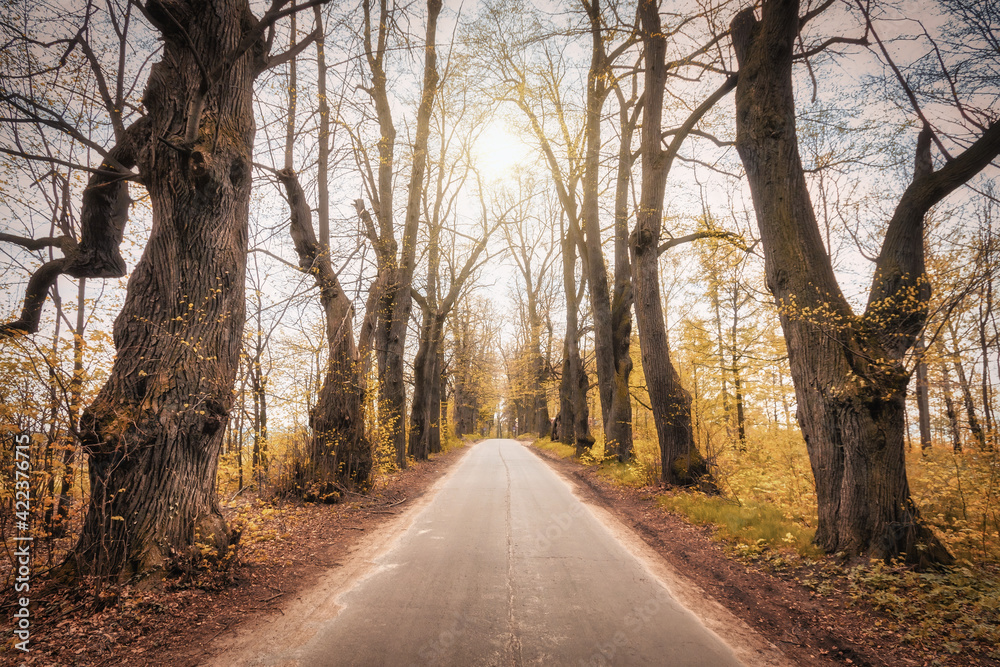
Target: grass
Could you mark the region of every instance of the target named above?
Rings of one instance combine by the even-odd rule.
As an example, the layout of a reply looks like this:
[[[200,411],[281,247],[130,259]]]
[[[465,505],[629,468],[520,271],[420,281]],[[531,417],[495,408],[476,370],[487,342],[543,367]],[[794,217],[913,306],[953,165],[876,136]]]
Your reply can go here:
[[[564,444],[558,441],[553,441],[547,437],[533,441],[533,446],[545,451],[552,452],[561,458],[568,459],[575,457],[575,447]]]
[[[775,550],[792,549],[802,556],[817,557],[821,552],[811,543],[815,530],[789,519],[783,511],[774,505],[755,502],[741,504],[721,496],[710,496],[699,493],[678,491],[661,495],[658,500],[659,505],[665,509],[683,515],[694,524],[715,526],[722,539],[759,550],[765,546]]]

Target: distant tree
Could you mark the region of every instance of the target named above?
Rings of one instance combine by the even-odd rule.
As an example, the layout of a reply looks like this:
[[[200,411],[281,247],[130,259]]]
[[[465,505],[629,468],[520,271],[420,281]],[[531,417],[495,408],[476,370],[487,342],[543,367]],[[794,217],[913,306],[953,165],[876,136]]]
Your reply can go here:
[[[522,431],[538,433],[542,438],[550,434],[550,415],[545,387],[550,374],[542,349],[542,334],[551,288],[551,272],[560,246],[552,237],[552,230],[532,212],[532,208],[539,205],[540,199],[535,191],[538,185],[527,180],[518,180],[519,191],[507,194],[507,203],[503,207],[510,219],[510,224],[503,227],[508,252],[518,271],[518,301],[521,308],[519,327],[524,333],[516,363],[525,365],[524,372],[517,375],[517,386],[523,385],[523,391],[519,393],[519,405],[523,406],[523,417],[519,422]]]

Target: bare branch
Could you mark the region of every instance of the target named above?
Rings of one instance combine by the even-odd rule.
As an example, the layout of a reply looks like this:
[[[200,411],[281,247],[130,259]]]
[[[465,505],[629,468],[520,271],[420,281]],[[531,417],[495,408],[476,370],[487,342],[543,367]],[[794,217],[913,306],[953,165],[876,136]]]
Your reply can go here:
[[[727,241],[733,245],[747,252],[750,250],[742,236],[733,232],[720,230],[705,230],[679,237],[673,237],[661,243],[657,250],[657,254],[661,255],[668,250],[680,245],[702,239],[713,238]]]

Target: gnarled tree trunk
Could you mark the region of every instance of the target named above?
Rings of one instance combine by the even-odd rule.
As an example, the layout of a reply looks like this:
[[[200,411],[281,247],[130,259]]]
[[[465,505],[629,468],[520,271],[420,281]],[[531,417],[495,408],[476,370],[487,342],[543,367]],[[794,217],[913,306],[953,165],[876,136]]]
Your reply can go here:
[[[291,210],[291,233],[302,270],[314,276],[319,289],[325,316],[328,357],[323,383],[316,404],[310,412],[310,424],[313,431],[308,452],[309,457],[302,482],[304,495],[308,499],[327,501],[340,499],[340,488],[364,488],[369,480],[372,467],[372,450],[362,423],[362,386],[359,378],[360,366],[353,331],[353,304],[344,292],[332,267],[328,252],[317,242],[305,196],[294,170],[284,169],[276,174],[284,186]]]
[[[930,289],[924,269],[923,220],[930,207],[987,165],[1000,152],[1000,124],[995,123],[970,147],[935,173],[931,162],[931,131],[925,127],[918,139],[913,180],[902,196],[888,226],[863,317],[856,316],[840,291],[816,221],[798,151],[792,78],[792,55],[799,24],[797,0],[765,0],[759,22],[751,8],[739,13],[731,25],[740,71],[736,98],[737,148],[746,169],[763,244],[768,287],[778,303],[798,404],[798,419],[805,438],[816,483],[819,518],[815,542],[826,551],[889,558],[903,556],[912,563],[948,562],[951,556],[923,523],[910,495],[904,461],[905,395],[909,377],[901,362],[926,321]]]
[[[163,57],[152,68],[143,101],[148,114],[129,128],[115,151],[124,166],[136,165],[152,205],[153,224],[148,244],[129,281],[125,304],[113,327],[117,354],[109,379],[81,419],[82,444],[89,457],[91,501],[73,559],[82,573],[123,577],[163,566],[168,559],[198,554],[197,543],[206,543],[225,556],[231,535],[220,512],[216,492],[217,462],[231,405],[245,314],[244,289],[252,150],[255,129],[251,95],[254,78],[267,65],[262,23],[253,16],[246,0],[187,1],[149,1],[146,10],[163,37]],[[96,175],[84,195],[84,227],[108,225],[107,213],[121,222],[129,201],[123,182]],[[101,207],[113,193],[111,209]],[[120,224],[110,240],[117,245]]]

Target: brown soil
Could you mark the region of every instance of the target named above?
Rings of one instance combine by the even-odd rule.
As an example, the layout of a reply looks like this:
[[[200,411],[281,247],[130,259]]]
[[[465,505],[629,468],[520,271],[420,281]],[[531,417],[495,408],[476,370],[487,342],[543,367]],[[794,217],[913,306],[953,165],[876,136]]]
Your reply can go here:
[[[455,449],[392,475],[368,496],[353,496],[339,505],[288,504],[274,508],[260,503],[250,514],[258,526],[255,539],[245,532],[238,562],[226,573],[198,573],[169,579],[155,589],[129,585],[104,594],[103,610],[95,611],[95,597],[65,590],[42,581],[43,589],[31,597],[34,611],[30,653],[14,650],[6,621],[13,606],[12,590],[0,595],[4,634],[0,644],[0,665],[56,666],[71,665],[79,667],[168,665],[184,667],[200,664],[210,657],[209,648],[214,640],[235,627],[275,612],[299,591],[310,589],[324,572],[337,567],[363,535],[376,530],[413,504],[461,455],[464,449]]]
[[[803,665],[850,665],[889,667],[952,664],[959,665],[994,665],[998,663],[987,658],[958,657],[953,662],[918,647],[900,645],[895,634],[878,630],[883,621],[877,612],[856,603],[845,593],[834,590],[829,594],[819,595],[799,582],[821,565],[800,564],[783,572],[766,571],[754,563],[745,563],[727,554],[725,546],[708,527],[695,526],[658,506],[657,499],[664,489],[650,487],[634,488],[615,484],[599,474],[597,466],[585,466],[547,451],[531,448],[554,468],[576,484],[578,495],[586,501],[606,509],[631,528],[681,575],[688,579],[766,638],[795,663]]]

